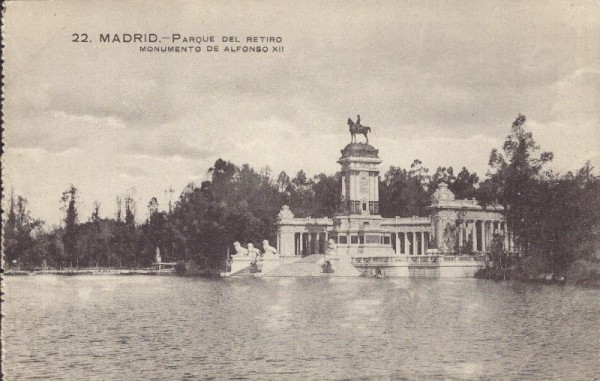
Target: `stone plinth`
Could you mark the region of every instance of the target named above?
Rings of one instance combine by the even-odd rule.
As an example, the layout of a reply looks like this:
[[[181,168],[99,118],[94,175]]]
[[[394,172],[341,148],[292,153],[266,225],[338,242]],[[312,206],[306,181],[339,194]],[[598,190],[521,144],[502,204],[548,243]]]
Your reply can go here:
[[[227,274],[230,275],[234,274],[244,269],[249,267],[252,260],[249,256],[236,255],[232,257],[231,264],[231,271]]]
[[[342,156],[339,160],[351,157],[357,158],[355,157],[372,158],[379,159],[378,152],[380,151],[369,144],[363,143],[349,143],[345,148],[341,150]]]

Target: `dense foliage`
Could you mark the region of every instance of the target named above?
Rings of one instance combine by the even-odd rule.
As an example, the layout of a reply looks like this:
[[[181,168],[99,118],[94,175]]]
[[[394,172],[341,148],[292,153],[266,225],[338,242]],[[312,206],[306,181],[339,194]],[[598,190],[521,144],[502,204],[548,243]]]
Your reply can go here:
[[[381,213],[383,217],[408,216],[424,216],[428,215],[427,207],[430,203],[431,196],[441,182],[445,182],[458,198],[473,198],[475,194],[475,188],[479,180],[477,174],[469,172],[464,166],[456,176],[452,167],[438,167],[433,175],[429,175],[429,169],[423,166],[421,160],[415,160],[411,165],[410,169],[403,169],[399,167],[391,166],[384,176],[380,185],[380,195]]]
[[[163,262],[194,260],[201,265],[212,268],[220,268],[233,242],[253,243],[256,247],[265,239],[275,242],[277,214],[283,205],[288,204],[297,216],[332,216],[339,203],[339,175],[320,174],[310,179],[302,170],[292,179],[284,171],[274,179],[268,167],[257,172],[247,164],[240,167],[219,158],[209,172],[211,179],[198,187],[190,183],[175,202],[170,202],[167,210],[160,210],[157,199],[153,197],[147,204],[147,219],[140,224],[136,224],[136,205],[131,194],[116,199],[116,213],[114,218],[100,218],[100,203],[95,202],[88,221],[80,222],[79,195],[76,186],[71,186],[61,196],[63,217],[62,226],[44,229],[43,221],[33,219],[27,207],[26,199],[20,196],[11,195],[8,204],[4,233],[5,260],[10,265],[30,269],[48,266],[53,268],[90,267],[119,267],[136,268],[150,266],[155,260],[158,248]]]
[[[600,179],[592,173],[593,168],[589,162],[576,173],[569,172],[561,175],[544,169],[544,165],[553,159],[553,154],[546,152],[537,153],[540,148],[535,142],[531,133],[525,129],[526,116],[519,115],[512,125],[511,131],[504,144],[502,153],[495,149],[491,153],[489,163],[490,168],[486,180],[480,184],[477,195],[483,205],[487,206],[502,205],[506,212],[506,218],[515,242],[515,253],[500,253],[505,249],[497,246],[493,254],[499,259],[490,261],[497,274],[502,274],[502,278],[506,278],[507,266],[515,273],[526,276],[534,276],[539,273],[565,274],[570,264],[579,258],[594,260],[596,252],[600,246]],[[519,257],[507,261],[506,256]]]

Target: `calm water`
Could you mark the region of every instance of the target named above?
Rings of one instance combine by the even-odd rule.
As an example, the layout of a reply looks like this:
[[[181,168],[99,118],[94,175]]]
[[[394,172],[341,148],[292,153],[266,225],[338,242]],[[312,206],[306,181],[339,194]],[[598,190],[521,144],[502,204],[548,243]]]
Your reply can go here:
[[[265,278],[212,280],[172,277],[124,276],[34,276],[6,278],[7,294],[4,309],[5,366],[6,380],[37,379],[197,379],[212,378],[265,379],[526,379],[596,379],[600,372],[600,290],[469,280],[436,280],[337,278]]]

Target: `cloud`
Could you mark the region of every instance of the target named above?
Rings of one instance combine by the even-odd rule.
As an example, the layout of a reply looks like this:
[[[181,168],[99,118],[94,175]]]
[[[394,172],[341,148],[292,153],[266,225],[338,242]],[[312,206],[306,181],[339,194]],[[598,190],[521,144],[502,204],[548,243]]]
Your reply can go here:
[[[132,178],[144,177],[149,175],[149,173],[138,166],[130,166],[132,167],[128,167],[123,170],[122,175]]]
[[[541,148],[555,152],[555,165],[562,169],[577,169],[587,157],[598,161],[600,36],[597,4],[531,1],[522,3],[441,3],[384,1],[366,6],[360,1],[317,2],[227,2],[211,4],[184,3],[178,8],[159,2],[143,5],[136,1],[111,8],[99,2],[11,2],[6,20],[5,113],[6,175],[44,217],[58,221],[55,200],[71,181],[81,187],[88,206],[96,197],[111,206],[115,196],[134,186],[143,204],[149,196],[164,197],[164,189],[170,185],[182,190],[188,181],[200,181],[217,157],[293,174],[301,168],[312,174],[338,171],[339,150],[349,141],[346,119],[357,114],[374,130],[369,139],[379,148],[385,165],[408,166],[417,157],[432,169],[439,165],[465,166],[484,175],[490,149],[501,146],[516,115],[524,112]],[[197,35],[274,35],[283,37],[286,51],[281,55],[143,55],[130,45],[73,44],[68,37],[75,30],[85,30],[93,37],[100,33],[140,31]],[[82,20],[78,14],[94,15]]]
[[[152,157],[166,158],[179,157],[193,159],[204,159],[214,154],[213,151],[205,149],[201,146],[196,146],[184,141],[182,137],[166,135],[152,137],[148,139],[142,139],[131,141],[124,146],[123,152],[130,154],[140,154]]]

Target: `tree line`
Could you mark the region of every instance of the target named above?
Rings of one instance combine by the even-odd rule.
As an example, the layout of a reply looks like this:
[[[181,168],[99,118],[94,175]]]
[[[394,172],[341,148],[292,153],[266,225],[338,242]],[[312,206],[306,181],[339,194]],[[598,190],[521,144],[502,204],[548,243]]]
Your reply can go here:
[[[157,247],[164,262],[192,260],[207,268],[222,268],[227,252],[235,241],[258,244],[264,239],[275,242],[277,215],[283,205],[288,205],[297,217],[317,217],[332,216],[340,211],[341,174],[308,176],[302,169],[292,178],[284,171],[274,177],[269,167],[257,171],[247,164],[239,166],[219,158],[209,170],[209,179],[198,186],[192,183],[188,184],[177,199],[162,211],[155,196],[145,206],[148,216],[141,222],[136,212],[138,207],[131,194],[116,198],[116,212],[113,217],[100,218],[101,203],[95,201],[90,216],[81,215],[78,187],[71,185],[60,197],[63,219],[60,227],[49,227],[31,215],[24,197],[10,193],[4,218],[4,251],[6,263],[30,269],[46,266],[55,268],[94,267],[140,268],[154,263]],[[520,267],[537,268],[560,274],[576,259],[593,257],[600,241],[600,181],[589,162],[578,171],[558,174],[544,168],[545,164],[552,160],[552,153],[541,152],[525,126],[526,118],[520,115],[513,124],[501,151],[496,149],[491,152],[488,172],[483,180],[466,168],[456,171],[451,167],[439,167],[432,172],[416,159],[409,168],[391,166],[380,179],[380,211],[383,217],[427,216],[431,196],[440,182],[445,181],[458,198],[475,198],[485,207],[503,206],[518,249]],[[490,259],[494,271],[504,271],[515,266],[514,254],[506,252],[502,246],[496,246]]]

